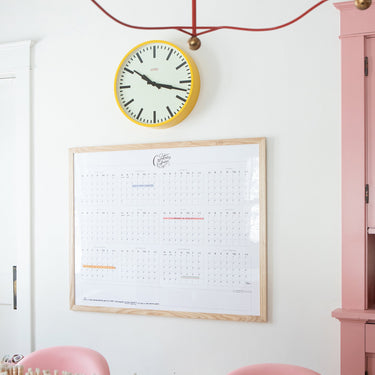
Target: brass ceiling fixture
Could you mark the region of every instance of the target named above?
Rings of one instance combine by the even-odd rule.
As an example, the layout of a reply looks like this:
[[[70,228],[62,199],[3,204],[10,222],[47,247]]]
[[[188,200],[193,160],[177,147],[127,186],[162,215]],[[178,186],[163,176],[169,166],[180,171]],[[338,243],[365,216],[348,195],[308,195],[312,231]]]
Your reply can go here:
[[[362,10],[366,10],[367,9],[371,6],[372,0],[355,0],[355,5],[358,9]]]

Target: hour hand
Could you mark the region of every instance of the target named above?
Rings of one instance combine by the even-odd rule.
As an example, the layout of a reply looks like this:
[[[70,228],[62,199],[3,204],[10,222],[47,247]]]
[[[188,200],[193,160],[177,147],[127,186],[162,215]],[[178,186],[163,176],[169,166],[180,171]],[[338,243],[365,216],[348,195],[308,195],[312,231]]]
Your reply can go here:
[[[137,74],[144,80],[149,84],[153,86],[155,86],[159,89],[160,89],[160,85],[150,79],[145,75],[138,72],[139,71],[134,70],[135,73]]]

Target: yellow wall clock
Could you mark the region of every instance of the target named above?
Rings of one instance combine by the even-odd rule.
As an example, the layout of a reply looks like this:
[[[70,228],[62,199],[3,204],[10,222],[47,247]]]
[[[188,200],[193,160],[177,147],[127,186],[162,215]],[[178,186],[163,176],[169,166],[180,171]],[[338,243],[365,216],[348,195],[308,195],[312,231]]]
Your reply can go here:
[[[114,89],[117,102],[122,112],[132,121],[139,125],[148,127],[167,128],[176,125],[184,119],[193,109],[199,96],[200,84],[199,72],[192,58],[175,45],[165,41],[154,40],[145,42],[130,50],[121,61],[116,73]]]

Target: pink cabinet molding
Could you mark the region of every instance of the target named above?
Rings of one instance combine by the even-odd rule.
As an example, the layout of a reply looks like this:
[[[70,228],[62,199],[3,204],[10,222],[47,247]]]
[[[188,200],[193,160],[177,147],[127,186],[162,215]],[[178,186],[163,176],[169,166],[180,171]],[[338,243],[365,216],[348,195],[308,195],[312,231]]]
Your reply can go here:
[[[375,233],[375,209],[372,217],[372,199],[375,204],[375,111],[375,104],[375,54],[375,5],[364,11],[356,9],[352,1],[334,4],[340,12],[341,65],[342,69],[342,307],[332,312],[332,316],[340,320],[341,330],[341,375],[362,375],[367,371],[368,375],[375,375],[375,234],[371,234],[372,230],[367,230],[373,216]],[[369,138],[374,136],[374,141],[370,143]],[[367,190],[369,195],[367,203]]]

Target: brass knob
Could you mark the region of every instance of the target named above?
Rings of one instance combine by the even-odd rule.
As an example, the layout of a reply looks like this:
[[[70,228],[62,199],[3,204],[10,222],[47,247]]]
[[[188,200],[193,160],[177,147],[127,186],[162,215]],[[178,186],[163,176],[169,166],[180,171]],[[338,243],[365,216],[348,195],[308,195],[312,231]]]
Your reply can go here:
[[[355,0],[355,5],[358,9],[362,10],[366,10],[367,9],[371,6],[372,0]]]
[[[190,38],[188,42],[189,46],[191,50],[196,50],[200,48],[201,44],[201,42],[199,38],[195,36],[194,36]]]

